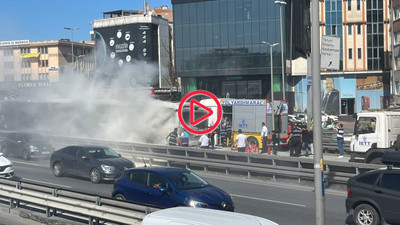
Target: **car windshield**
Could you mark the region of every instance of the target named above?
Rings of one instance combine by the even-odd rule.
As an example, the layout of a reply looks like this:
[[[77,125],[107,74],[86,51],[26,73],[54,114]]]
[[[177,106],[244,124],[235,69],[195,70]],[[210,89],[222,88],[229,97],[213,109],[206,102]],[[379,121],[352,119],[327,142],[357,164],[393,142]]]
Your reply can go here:
[[[196,174],[189,171],[181,171],[177,172],[171,173],[166,174],[166,176],[178,190],[181,190],[196,189],[205,187],[210,185],[206,182],[206,181]]]
[[[91,157],[96,159],[111,158],[117,158],[121,156],[116,152],[113,150],[109,148],[89,148],[87,152]]]
[[[36,134],[23,134],[23,136],[24,140],[28,142],[31,141],[44,141],[45,139],[42,135]]]
[[[376,119],[375,117],[361,117],[356,121],[355,126],[354,134],[360,134],[375,133]]]

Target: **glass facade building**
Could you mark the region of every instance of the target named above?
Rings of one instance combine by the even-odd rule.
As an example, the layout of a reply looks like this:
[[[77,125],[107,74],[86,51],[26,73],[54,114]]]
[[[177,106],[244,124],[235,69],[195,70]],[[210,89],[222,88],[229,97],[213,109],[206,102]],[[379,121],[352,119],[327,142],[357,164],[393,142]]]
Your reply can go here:
[[[284,64],[290,57],[300,53],[306,54],[306,34],[303,30],[298,36],[290,32],[291,12],[292,7],[296,9],[306,9],[309,3],[305,0],[294,1],[286,0],[287,5],[282,7],[283,31],[281,32],[280,22],[280,5],[271,0],[172,0],[174,17],[174,30],[175,72],[176,76],[181,77],[183,94],[197,89],[201,89],[210,91],[219,97],[244,98],[265,98],[269,96],[270,90],[271,62],[270,57],[273,57],[274,91],[282,94],[281,82],[282,72],[281,47],[281,34],[283,34],[283,48]],[[262,42],[280,43],[273,48],[272,56],[270,54],[270,47]],[[296,19],[302,27],[309,25]],[[303,7],[296,8],[296,4]],[[294,43],[289,41],[295,39]],[[304,12],[298,14],[304,15]]]

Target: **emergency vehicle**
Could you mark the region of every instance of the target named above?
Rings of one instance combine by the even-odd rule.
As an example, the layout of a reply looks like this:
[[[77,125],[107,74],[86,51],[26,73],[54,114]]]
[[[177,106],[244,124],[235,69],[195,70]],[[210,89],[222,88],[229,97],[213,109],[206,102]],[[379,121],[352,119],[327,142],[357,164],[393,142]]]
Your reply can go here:
[[[282,146],[286,146],[288,137],[288,105],[286,100],[274,100],[274,104],[272,104],[271,100],[261,99],[222,99],[224,98],[218,100],[222,106],[223,112],[222,123],[230,123],[232,127],[232,137],[234,141],[238,134],[238,130],[241,129],[246,136],[250,146],[253,144],[261,148],[262,144],[261,131],[262,127],[260,123],[265,122],[268,129],[268,145],[271,146],[272,142],[272,114],[274,111],[274,116],[275,130],[279,139],[279,144]],[[213,115],[208,118],[209,127],[213,125],[217,119],[217,107],[215,102],[211,99],[204,99],[199,102],[213,110]]]

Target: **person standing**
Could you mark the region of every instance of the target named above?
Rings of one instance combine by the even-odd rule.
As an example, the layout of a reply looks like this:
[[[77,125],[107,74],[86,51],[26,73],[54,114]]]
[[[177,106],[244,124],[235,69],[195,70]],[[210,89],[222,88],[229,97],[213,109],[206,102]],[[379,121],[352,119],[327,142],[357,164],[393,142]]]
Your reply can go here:
[[[212,148],[210,149],[214,149],[215,141],[215,133],[216,135],[215,131],[211,131],[213,132],[209,133],[209,146]]]
[[[225,128],[226,132],[226,139],[228,140],[226,140],[228,147],[232,141],[232,128],[230,122],[228,121]]]
[[[177,141],[178,133],[177,135],[178,128],[174,128],[174,131],[170,132],[168,136],[166,138],[168,141],[170,146],[171,145],[173,146],[176,145]]]
[[[310,154],[314,154],[313,143],[313,126],[310,126],[309,131],[309,139],[310,143],[309,144]]]
[[[221,126],[220,131],[221,145],[224,147],[228,146],[225,144],[227,144],[226,141],[226,131],[225,124],[224,122]]]
[[[266,153],[267,151],[267,144],[268,130],[266,126],[265,127],[265,122],[262,122],[261,124],[262,128],[261,132],[262,146],[261,153]]]
[[[209,139],[207,134],[203,134],[200,138],[198,142],[197,148],[198,147],[208,149],[209,147]]]
[[[181,142],[183,147],[188,147],[189,145],[189,135],[187,131],[185,130],[184,129],[181,135]]]
[[[344,138],[344,132],[343,125],[342,123],[338,124],[340,125],[334,126],[335,131],[336,129],[337,135],[337,143],[339,151],[339,155],[338,158],[343,158],[344,156],[343,144]]]
[[[238,130],[239,134],[240,135],[237,135],[236,139],[232,146],[230,147],[232,147],[237,143],[238,152],[245,152],[246,148],[247,145],[248,147],[248,143],[246,135],[243,134],[241,129]]]
[[[300,128],[299,128],[297,123],[295,123],[292,132],[289,137],[287,141],[288,145],[290,142],[290,156],[294,156],[297,157],[299,156],[299,152],[298,152],[300,148],[301,140],[301,132],[302,132]]]
[[[299,153],[301,153],[301,150],[304,149],[305,149],[305,156],[308,157],[309,153],[309,147],[310,139],[309,141],[310,137],[308,129],[307,131],[307,126],[305,125],[303,125],[301,135],[301,144],[300,148]]]

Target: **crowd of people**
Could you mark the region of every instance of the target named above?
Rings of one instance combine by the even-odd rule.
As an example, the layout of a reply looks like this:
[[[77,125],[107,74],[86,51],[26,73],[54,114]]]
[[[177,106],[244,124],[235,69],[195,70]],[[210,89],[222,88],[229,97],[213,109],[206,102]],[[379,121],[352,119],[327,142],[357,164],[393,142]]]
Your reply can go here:
[[[313,154],[313,126],[307,127],[307,124],[294,123],[292,127],[288,128],[289,138],[286,140],[289,147],[290,156],[297,157],[304,155],[306,157]],[[232,128],[229,122],[222,124],[218,132],[221,146],[234,148],[232,147],[236,146],[239,152],[245,152],[247,147],[250,147],[246,136],[241,129],[238,130],[238,134],[233,142],[232,137]],[[339,154],[338,158],[343,158],[344,153],[343,146],[344,135],[343,124],[331,123],[329,125],[327,120],[322,125],[322,129],[329,129],[336,130]],[[178,135],[178,128],[175,128],[166,138],[168,141],[169,145],[180,145],[187,148],[189,145],[189,135],[187,131],[183,129],[182,134]],[[213,149],[215,148],[215,139],[216,131],[209,132],[211,133],[201,135],[198,141],[197,146],[198,148]],[[261,134],[262,147],[259,153],[268,153],[268,129],[265,124],[265,122],[261,122]],[[271,132],[272,138],[272,142],[270,146],[273,154],[277,154],[276,150],[276,146],[279,146],[279,139],[274,131]],[[301,154],[304,149],[305,153]]]

